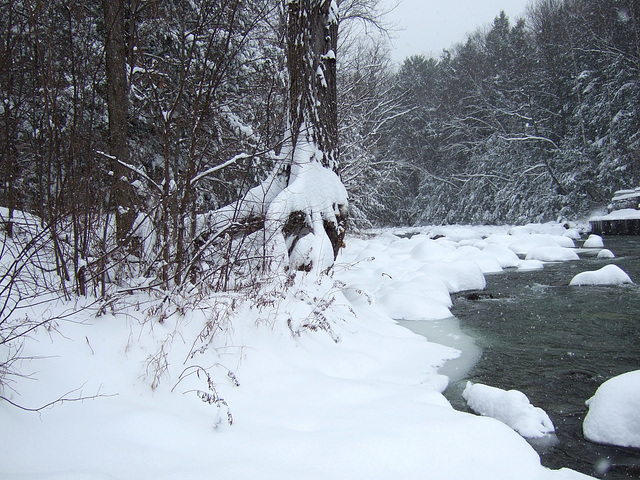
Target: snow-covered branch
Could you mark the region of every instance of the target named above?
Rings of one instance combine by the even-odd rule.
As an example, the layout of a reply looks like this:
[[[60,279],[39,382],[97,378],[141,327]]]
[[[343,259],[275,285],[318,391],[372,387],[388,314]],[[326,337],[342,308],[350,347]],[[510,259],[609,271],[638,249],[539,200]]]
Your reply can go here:
[[[101,151],[96,151],[97,154],[102,156],[110,160],[115,161],[120,165],[126,168],[135,173],[143,178],[159,192],[162,193],[163,191],[162,187],[159,185],[152,179],[141,169],[135,166],[125,162],[113,156]]]
[[[192,186],[202,179],[208,176],[229,166],[234,164],[243,159],[251,158],[252,156],[245,153],[242,153],[237,155],[223,163],[210,168],[198,174],[189,181]]]
[[[545,137],[538,136],[524,135],[526,136],[514,137],[500,136],[499,138],[509,142],[516,141],[540,141],[544,142],[549,143],[556,149],[560,148],[555,142],[550,139]]]

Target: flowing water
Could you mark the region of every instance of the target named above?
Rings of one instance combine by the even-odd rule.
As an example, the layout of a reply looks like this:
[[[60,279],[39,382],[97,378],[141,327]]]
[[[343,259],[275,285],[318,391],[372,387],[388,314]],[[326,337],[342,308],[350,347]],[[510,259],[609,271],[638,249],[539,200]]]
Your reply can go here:
[[[487,288],[477,296],[466,292],[454,296],[453,312],[463,333],[472,337],[482,353],[472,351],[465,357],[479,359],[470,369],[454,369],[450,385],[445,394],[456,409],[468,411],[461,394],[467,380],[506,389],[516,389],[525,393],[533,404],[545,410],[556,426],[556,436],[531,442],[541,456],[542,464],[551,468],[568,467],[586,474],[611,480],[640,478],[640,450],[600,445],[586,441],[582,434],[582,422],[587,412],[586,402],[606,379],[640,368],[640,285],[569,287],[568,282],[579,272],[598,269],[609,263],[617,264],[636,282],[640,284],[640,237],[606,237],[605,246],[616,254],[616,259],[598,259],[581,251],[581,261],[545,265],[543,270],[526,272],[512,271],[487,276]],[[423,332],[405,323],[408,327],[437,342],[438,323]],[[448,336],[454,340],[460,335],[453,333]]]

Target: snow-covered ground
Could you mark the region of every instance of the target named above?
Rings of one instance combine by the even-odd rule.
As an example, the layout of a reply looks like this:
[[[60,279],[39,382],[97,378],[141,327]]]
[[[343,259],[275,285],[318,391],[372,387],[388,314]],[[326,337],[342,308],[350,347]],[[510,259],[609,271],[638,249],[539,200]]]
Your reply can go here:
[[[97,312],[91,301],[45,302],[19,312],[32,318],[60,318],[49,328],[39,328],[23,346],[22,374],[2,395],[24,407],[38,407],[61,397],[90,399],[60,403],[34,414],[0,401],[0,479],[205,479],[425,479],[567,479],[590,478],[567,469],[552,471],[542,467],[538,455],[518,433],[496,419],[455,411],[442,394],[449,380],[437,370],[460,351],[429,341],[399,325],[395,320],[435,320],[450,317],[451,292],[485,287],[484,274],[508,268],[542,268],[544,259],[520,260],[541,247],[554,250],[554,258],[568,260],[578,232],[553,224],[519,227],[435,227],[411,231],[414,236],[399,236],[402,231],[385,231],[366,238],[348,238],[330,277],[298,276],[288,293],[262,291],[253,299],[227,294],[212,298],[187,298],[173,305],[152,294],[121,296],[109,307]]]

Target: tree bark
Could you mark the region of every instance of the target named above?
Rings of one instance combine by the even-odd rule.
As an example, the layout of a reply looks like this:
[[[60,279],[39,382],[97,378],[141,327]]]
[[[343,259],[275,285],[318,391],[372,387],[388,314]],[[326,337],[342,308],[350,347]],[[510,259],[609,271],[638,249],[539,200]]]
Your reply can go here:
[[[107,102],[109,122],[109,138],[111,154],[115,158],[111,166],[114,176],[113,190],[116,209],[116,233],[117,239],[120,244],[128,243],[130,232],[136,217],[133,192],[131,187],[126,178],[128,173],[118,161],[129,163],[128,133],[128,84],[126,72],[126,50],[124,34],[124,0],[103,0],[105,27],[105,61],[107,85]]]
[[[288,5],[288,32],[287,59],[290,85],[289,110],[292,143],[294,149],[300,135],[305,135],[323,154],[322,165],[337,171],[337,150],[338,138],[336,60],[338,25],[336,3],[331,0],[291,0]]]
[[[322,156],[318,159],[323,167],[338,173],[338,133],[336,60],[338,25],[338,8],[335,0],[289,0],[288,5],[287,60],[290,86],[289,95],[289,114],[292,151],[292,159],[295,158],[296,146],[303,143],[312,143]],[[335,219],[323,222],[324,232],[330,241],[335,258],[343,245],[347,220],[347,206],[334,204]],[[291,246],[290,252],[301,237],[314,230],[312,225],[296,225],[303,219],[308,222],[310,212],[292,212],[282,229]],[[312,265],[302,265],[301,269],[310,269]]]

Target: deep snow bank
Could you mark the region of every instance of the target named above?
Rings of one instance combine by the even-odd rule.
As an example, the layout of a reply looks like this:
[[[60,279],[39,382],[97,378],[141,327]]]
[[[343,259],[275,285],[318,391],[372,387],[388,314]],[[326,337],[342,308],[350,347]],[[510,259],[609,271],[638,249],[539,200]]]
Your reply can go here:
[[[102,478],[176,479],[223,478],[246,479],[407,479],[444,478],[456,480],[509,478],[530,479],[588,478],[569,470],[551,471],[541,467],[538,455],[518,434],[497,420],[454,411],[441,394],[448,381],[436,369],[459,352],[426,340],[399,326],[392,318],[435,319],[449,314],[450,292],[484,287],[484,272],[521,265],[509,252],[524,254],[537,243],[520,241],[522,235],[544,235],[566,249],[562,227],[530,226],[510,233],[508,228],[427,229],[408,239],[387,233],[368,240],[349,238],[330,279],[299,276],[285,294],[279,289],[201,298],[196,295],[166,303],[152,293],[119,297],[100,313],[88,305],[51,302],[26,307],[20,314],[60,318],[52,328],[37,330],[24,346],[23,355],[35,359],[22,365],[31,378],[20,378],[4,394],[22,405],[39,406],[81,386],[68,397],[103,395],[91,400],[61,404],[34,414],[0,403],[2,477],[7,479]]]

